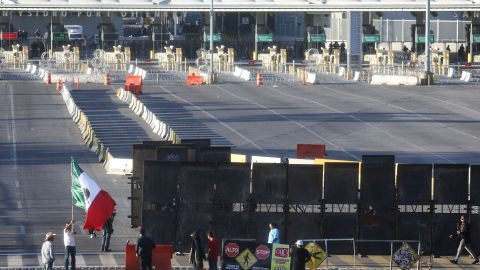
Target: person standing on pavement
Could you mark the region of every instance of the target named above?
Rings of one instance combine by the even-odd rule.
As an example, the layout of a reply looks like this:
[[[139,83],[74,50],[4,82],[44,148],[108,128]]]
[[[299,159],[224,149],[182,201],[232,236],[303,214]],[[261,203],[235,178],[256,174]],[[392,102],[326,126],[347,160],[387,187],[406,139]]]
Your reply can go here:
[[[220,251],[220,247],[219,240],[215,239],[214,235],[212,231],[207,232],[208,244],[208,253],[207,257],[209,265],[209,270],[217,270],[218,268],[218,259]]]
[[[276,223],[273,223],[273,222],[269,224],[270,231],[268,237],[268,243],[280,243],[280,233],[278,228],[277,227]]]
[[[152,239],[145,235],[145,231],[144,228],[140,227],[139,232],[140,232],[140,236],[137,241],[136,250],[136,256],[139,258],[141,267],[142,270],[152,270],[152,252],[155,247],[155,244]]]
[[[460,221],[461,222],[457,223],[457,228],[456,232],[450,235],[450,238],[453,238],[454,235],[457,235],[459,237],[460,241],[458,246],[457,253],[454,259],[450,260],[451,263],[457,264],[461,251],[465,248],[474,260],[471,264],[475,264],[479,262],[479,260],[477,256],[474,252],[470,245],[470,224],[465,221],[465,217],[466,216],[462,215],[460,217]]]
[[[291,253],[292,262],[292,266],[291,270],[305,270],[305,265],[311,258],[311,256],[309,252],[304,248],[304,244],[302,240],[298,240],[295,244],[295,247],[292,248]]]
[[[104,252],[109,252],[112,250],[109,248],[110,244],[110,240],[114,230],[113,229],[113,224],[115,213],[114,211],[111,216],[106,220],[103,226],[103,234],[102,247],[101,251]]]
[[[203,261],[206,259],[204,250],[201,242],[200,235],[198,231],[194,231],[190,236],[192,237],[192,241],[191,246],[189,257],[190,258],[190,262],[193,266],[194,270],[202,270],[203,268]]]
[[[64,233],[64,244],[65,248],[64,261],[64,270],[68,270],[69,262],[69,256],[71,259],[71,270],[75,270],[76,268],[76,248],[74,234],[77,234],[76,233],[74,229],[74,222],[73,220],[68,223],[65,224]]]
[[[45,237],[45,241],[42,245],[41,251],[42,261],[44,270],[52,270],[53,268],[53,264],[55,260],[53,243],[55,234],[51,232],[48,232]]]

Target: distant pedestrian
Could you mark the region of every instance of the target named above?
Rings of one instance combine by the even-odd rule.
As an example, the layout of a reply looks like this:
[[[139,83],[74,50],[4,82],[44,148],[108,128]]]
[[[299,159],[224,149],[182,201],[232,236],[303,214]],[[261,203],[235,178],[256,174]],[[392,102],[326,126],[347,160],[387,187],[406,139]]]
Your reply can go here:
[[[48,232],[45,237],[45,241],[42,245],[41,251],[42,261],[44,270],[52,270],[53,268],[53,264],[55,260],[53,243],[55,234],[51,232]]]
[[[96,233],[94,229],[90,229],[88,230],[90,237],[91,238],[96,238]]]
[[[450,235],[450,238],[453,238],[454,235],[457,235],[459,237],[460,241],[458,246],[457,253],[454,259],[453,259],[449,261],[457,265],[460,254],[465,247],[466,251],[470,254],[474,261],[473,260],[472,264],[475,264],[479,262],[479,260],[477,256],[473,250],[470,245],[470,224],[465,221],[465,217],[466,216],[462,215],[460,217],[460,221],[461,222],[457,223],[457,228],[456,232]]]
[[[155,244],[152,239],[145,235],[145,231],[141,226],[140,230],[139,228],[140,236],[137,241],[136,250],[136,256],[139,258],[141,267],[142,270],[152,270],[152,252],[155,247]]]
[[[113,223],[115,215],[115,211],[106,221],[103,226],[103,232],[102,247],[101,251],[104,252],[109,252],[112,250],[108,247],[110,246],[110,242],[111,236],[113,233],[114,232],[113,227]]]
[[[210,230],[207,234],[208,242],[208,253],[207,257],[209,265],[209,270],[217,270],[218,268],[218,259],[220,251],[220,246],[219,242],[214,236],[213,232]]]
[[[199,232],[196,230],[191,234],[192,240],[190,252],[190,262],[193,266],[194,270],[202,270],[203,268],[203,261],[206,259],[204,250],[201,241]]]
[[[462,62],[465,60],[465,48],[463,44],[462,43],[458,50],[458,53],[457,51],[459,61]]]
[[[311,256],[309,252],[304,248],[304,244],[302,240],[298,240],[295,244],[295,247],[292,248],[291,254],[292,262],[292,266],[291,270],[305,270],[305,265],[311,258]]]
[[[69,256],[71,259],[71,270],[75,270],[76,268],[76,247],[74,235],[76,233],[74,229],[74,222],[73,220],[68,223],[65,224],[64,233],[64,244],[65,248],[64,259],[64,270],[68,270],[69,262]]]
[[[270,223],[269,225],[270,231],[268,237],[268,243],[280,243],[280,233],[278,228],[277,227],[276,223]]]

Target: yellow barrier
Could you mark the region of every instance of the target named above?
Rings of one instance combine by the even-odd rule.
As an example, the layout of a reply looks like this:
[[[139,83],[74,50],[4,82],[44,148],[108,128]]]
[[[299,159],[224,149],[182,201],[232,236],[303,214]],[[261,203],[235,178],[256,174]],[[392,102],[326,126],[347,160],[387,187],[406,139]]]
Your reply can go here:
[[[231,163],[246,163],[247,159],[246,155],[238,154],[231,154]]]

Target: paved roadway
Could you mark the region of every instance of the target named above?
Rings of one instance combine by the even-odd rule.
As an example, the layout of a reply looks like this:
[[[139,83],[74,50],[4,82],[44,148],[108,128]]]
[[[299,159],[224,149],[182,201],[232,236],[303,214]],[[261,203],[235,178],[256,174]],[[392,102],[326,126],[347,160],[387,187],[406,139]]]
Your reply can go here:
[[[478,163],[480,110],[476,108],[480,94],[474,85],[439,86],[414,88],[404,87],[374,87],[358,84],[331,83],[311,86],[287,83],[271,84],[259,87],[252,82],[232,81],[212,86],[186,87],[183,82],[147,85],[141,98],[147,106],[173,127],[182,138],[211,138],[214,145],[230,145],[236,153],[284,156],[294,156],[296,143],[326,143],[330,158],[360,159],[363,153],[394,153],[400,162]],[[25,265],[35,265],[39,248],[47,231],[61,232],[63,223],[70,217],[70,156],[74,156],[86,172],[115,197],[119,206],[112,243],[113,251],[122,251],[126,240],[136,239],[136,233],[129,228],[129,203],[127,199],[129,188],[126,177],[107,175],[95,155],[83,144],[78,127],[73,123],[60,96],[52,86],[30,81],[0,81],[0,206],[0,267],[11,266],[20,259]],[[74,98],[97,128],[119,128],[113,133],[103,133],[113,144],[118,143],[118,151],[125,154],[133,142],[156,138],[142,120],[136,116],[114,96],[113,88],[82,86],[82,91],[74,93]],[[86,265],[96,265],[97,261],[110,266],[123,264],[121,253],[97,255],[101,239],[89,239],[84,231],[80,230],[77,239],[79,253],[83,254]],[[179,265],[186,265],[185,257],[179,257],[173,262]],[[84,215],[79,209],[75,209],[75,218],[80,220]],[[57,239],[57,253],[62,249],[61,237]],[[454,266],[443,262],[444,267]],[[126,135],[130,140],[121,140]]]
[[[371,86],[362,84],[338,83],[325,83],[317,85],[308,85],[281,83],[257,86],[252,82],[232,82],[217,85],[194,87],[177,84],[147,85],[140,99],[162,119],[172,126],[181,138],[211,137],[214,145],[232,146],[234,153],[292,157],[296,155],[296,143],[313,143],[326,144],[328,157],[355,160],[361,160],[362,154],[395,154],[399,163],[480,163],[480,110],[477,105],[480,98],[480,92],[477,85],[451,85],[424,87]]]
[[[107,175],[94,153],[90,152],[82,141],[79,128],[73,122],[60,95],[54,89],[54,85],[47,86],[38,82],[26,81],[0,81],[0,241],[0,254],[11,253],[37,253],[47,231],[52,231],[60,235],[57,239],[58,252],[63,244],[62,225],[71,217],[70,170],[70,157],[74,156],[83,169],[116,199],[118,215],[114,224],[115,231],[111,246],[115,250],[122,250],[127,239],[135,239],[136,235],[129,227],[127,216],[130,212],[128,197],[129,189],[126,177]],[[77,227],[79,233],[77,237],[78,252],[96,252],[100,250],[100,239],[89,239],[87,233],[79,228],[85,215],[80,209],[74,209],[74,216],[78,220]],[[126,117],[133,118],[132,113]]]

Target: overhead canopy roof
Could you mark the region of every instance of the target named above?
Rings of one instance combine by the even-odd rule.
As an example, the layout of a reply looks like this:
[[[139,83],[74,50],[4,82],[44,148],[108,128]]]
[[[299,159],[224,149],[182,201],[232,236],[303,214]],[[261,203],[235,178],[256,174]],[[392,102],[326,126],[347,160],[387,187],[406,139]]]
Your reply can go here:
[[[420,11],[425,9],[425,0],[318,0],[214,0],[214,9],[218,11],[229,11],[233,12],[244,11],[306,11],[340,11],[351,10],[374,11]],[[211,0],[0,0],[0,10],[43,10],[90,11],[203,11],[209,11]],[[470,0],[431,0],[431,5],[432,11],[457,11],[480,10],[480,1]]]

